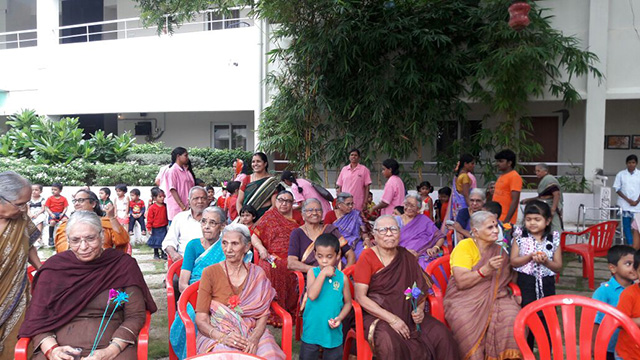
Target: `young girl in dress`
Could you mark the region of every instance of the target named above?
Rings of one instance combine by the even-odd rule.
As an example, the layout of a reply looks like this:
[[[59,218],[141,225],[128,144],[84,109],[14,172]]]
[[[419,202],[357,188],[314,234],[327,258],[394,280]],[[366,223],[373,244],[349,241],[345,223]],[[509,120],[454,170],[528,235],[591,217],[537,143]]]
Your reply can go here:
[[[433,186],[428,181],[424,181],[418,185],[417,190],[423,200],[421,212],[428,217],[433,221],[434,219],[434,203],[432,199],[429,194],[434,191]]]
[[[166,206],[164,205],[165,196],[164,192],[158,187],[151,188],[151,192],[153,204],[149,206],[147,214],[147,229],[150,235],[147,245],[154,249],[154,259],[168,259],[162,248],[162,243],[167,233],[168,219]]]
[[[130,200],[127,194],[127,186],[123,184],[119,184],[115,186],[117,196],[115,202],[116,212],[116,216],[117,220],[123,227],[128,228],[129,220],[129,206]]]
[[[36,226],[39,231],[42,232],[44,224],[47,219],[47,215],[45,211],[44,207],[46,200],[41,194],[43,190],[43,186],[35,183],[32,187],[32,195],[31,200],[27,203],[28,207],[28,214],[33,222]],[[40,238],[36,241],[41,244]]]
[[[511,265],[518,273],[517,284],[522,292],[522,308],[530,303],[547,296],[555,295],[555,275],[562,270],[562,257],[560,245],[560,235],[557,231],[552,232],[550,227],[552,216],[550,208],[546,203],[536,200],[527,204],[524,211],[524,227],[516,227],[514,231],[511,252]],[[531,332],[527,339],[529,346],[533,348],[534,337]]]

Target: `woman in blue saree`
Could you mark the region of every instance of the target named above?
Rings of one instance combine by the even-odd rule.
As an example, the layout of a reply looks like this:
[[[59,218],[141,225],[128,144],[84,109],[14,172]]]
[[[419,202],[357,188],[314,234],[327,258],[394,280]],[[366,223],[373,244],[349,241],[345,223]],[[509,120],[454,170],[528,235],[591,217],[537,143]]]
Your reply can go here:
[[[226,223],[226,216],[223,210],[217,207],[208,207],[203,212],[201,222],[203,237],[199,239],[193,239],[186,245],[179,281],[180,294],[190,285],[200,280],[203,270],[207,267],[218,263],[224,260],[225,256],[219,239],[221,231]],[[186,335],[184,325],[176,312],[176,317],[172,325],[170,335],[170,341],[174,351],[178,358],[182,359],[186,358]],[[195,324],[195,312],[190,303],[187,307],[187,311]],[[245,258],[245,262],[252,260],[252,254],[249,252]]]
[[[336,209],[328,212],[324,218],[324,225],[332,224],[337,227],[340,233],[348,242],[349,246],[355,251],[356,261],[364,248],[371,247],[371,235],[370,224],[363,220],[362,214],[358,210],[354,209],[354,202],[353,197],[350,193],[342,192],[337,195],[336,200]]]

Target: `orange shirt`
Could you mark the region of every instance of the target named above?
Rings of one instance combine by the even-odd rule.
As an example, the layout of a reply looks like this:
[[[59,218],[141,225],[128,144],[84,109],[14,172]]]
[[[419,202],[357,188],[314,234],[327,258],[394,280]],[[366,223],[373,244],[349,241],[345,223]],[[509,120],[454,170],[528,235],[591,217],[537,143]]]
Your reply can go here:
[[[517,206],[510,220],[506,218],[512,199],[511,191],[516,191],[520,192],[522,189],[522,179],[518,173],[514,170],[509,172],[500,176],[495,185],[495,192],[492,199],[497,202],[502,206],[502,212],[500,219],[502,222],[515,223],[517,219],[518,210]]]
[[[632,318],[640,318],[640,285],[635,284],[628,287],[621,293],[617,307],[620,311]],[[617,354],[622,358],[626,360],[640,360],[640,344],[636,344],[630,336],[623,330],[620,331],[616,347]]]

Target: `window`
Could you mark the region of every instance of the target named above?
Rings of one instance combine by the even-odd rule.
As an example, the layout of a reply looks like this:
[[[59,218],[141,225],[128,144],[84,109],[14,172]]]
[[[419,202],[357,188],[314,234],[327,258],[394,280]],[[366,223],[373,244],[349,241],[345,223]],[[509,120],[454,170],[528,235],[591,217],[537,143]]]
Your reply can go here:
[[[247,129],[246,125],[217,124],[213,124],[213,148],[220,149],[239,149],[247,150]]]
[[[466,122],[446,121],[440,122],[437,137],[436,149],[438,153],[445,153],[451,150],[450,145],[456,140],[469,140],[482,129],[482,123],[478,120],[467,120]]]

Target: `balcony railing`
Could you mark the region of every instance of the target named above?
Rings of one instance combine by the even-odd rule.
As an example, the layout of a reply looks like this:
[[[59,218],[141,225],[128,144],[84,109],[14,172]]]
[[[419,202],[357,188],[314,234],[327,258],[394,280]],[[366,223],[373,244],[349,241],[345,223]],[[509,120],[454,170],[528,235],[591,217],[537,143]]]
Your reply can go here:
[[[0,33],[0,49],[11,49],[28,47],[32,47],[37,45],[37,30],[32,29],[30,30],[26,30]]]

